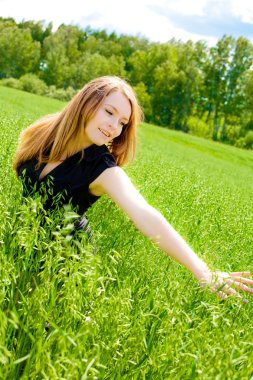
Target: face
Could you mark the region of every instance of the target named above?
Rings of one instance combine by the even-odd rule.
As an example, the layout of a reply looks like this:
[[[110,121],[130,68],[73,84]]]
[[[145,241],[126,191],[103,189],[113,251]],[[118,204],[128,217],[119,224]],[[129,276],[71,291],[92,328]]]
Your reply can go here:
[[[93,144],[95,144],[99,146],[108,143],[120,135],[124,127],[128,122],[130,118],[131,114],[131,106],[129,101],[125,95],[118,91],[116,91],[109,94],[101,104],[99,108],[95,114],[87,123],[85,129],[85,135],[84,148],[85,148]]]

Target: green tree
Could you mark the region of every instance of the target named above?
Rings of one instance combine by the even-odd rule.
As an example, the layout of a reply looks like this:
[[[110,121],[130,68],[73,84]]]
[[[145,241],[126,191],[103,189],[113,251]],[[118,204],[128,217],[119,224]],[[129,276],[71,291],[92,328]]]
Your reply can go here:
[[[55,85],[58,87],[66,88],[70,85],[76,85],[72,79],[75,75],[76,69],[76,63],[81,55],[80,47],[85,37],[85,33],[75,26],[69,26],[61,25],[55,33],[44,39],[43,52],[45,58],[41,64],[41,76],[48,85]]]
[[[238,118],[243,114],[246,107],[246,103],[245,88],[244,84],[245,80],[245,74],[253,64],[253,46],[248,40],[243,37],[239,37],[236,42],[235,48],[232,52],[232,58],[229,67],[226,79],[226,83],[227,87],[224,102],[224,120],[222,125],[221,138],[223,141],[226,136],[226,127],[229,116],[232,116]]]
[[[187,131],[187,121],[188,119],[195,109],[200,97],[200,92],[202,85],[202,73],[200,69],[200,61],[197,53],[199,52],[198,45],[196,49],[193,41],[189,41],[183,44],[178,44],[177,49],[177,72],[176,81],[173,94],[172,95],[174,102],[174,119],[173,123],[176,129]]]
[[[122,50],[122,46],[113,39],[113,40],[108,39],[104,40],[101,38],[97,38],[93,35],[90,35],[83,43],[81,49],[84,52],[88,52],[92,54],[98,53],[108,58],[112,55],[121,55]]]
[[[0,30],[5,27],[10,27],[17,26],[17,25],[14,19],[10,17],[8,18],[6,18],[0,17]]]
[[[34,41],[39,41],[42,45],[45,38],[52,34],[52,31],[53,25],[51,21],[48,25],[45,25],[45,21],[41,20],[40,21],[36,21],[28,20],[29,21],[22,20],[22,22],[18,23],[17,26],[21,29],[29,29],[31,33],[32,37]]]
[[[175,93],[176,83],[178,81],[178,77],[176,56],[174,54],[172,58],[167,60],[162,63],[155,69],[154,76],[154,80],[155,84],[152,93],[151,102],[152,100],[152,107],[154,111],[152,119],[154,123],[165,126],[171,126],[173,121],[174,112],[174,108],[176,100],[174,97]]]
[[[152,114],[151,96],[149,94],[148,95],[147,88],[143,82],[139,82],[134,88],[136,94],[139,102],[142,108],[144,113],[145,119],[147,121],[151,120]]]
[[[228,75],[230,64],[231,56],[231,52],[235,45],[235,39],[230,36],[223,36],[223,38],[218,41],[216,46],[211,48],[208,59],[204,68],[205,81],[207,104],[208,115],[207,116],[207,122],[209,122],[210,118],[213,117],[213,139],[217,141],[223,113],[224,103],[226,98],[227,90],[227,84],[226,82]]]
[[[105,75],[114,75],[122,77],[125,77],[126,74],[124,69],[125,63],[123,57],[119,56],[112,56],[109,58],[107,58],[98,53],[93,54],[89,53],[85,53],[80,58],[76,66],[77,69],[75,75],[75,81],[79,88],[89,81],[97,77]]]
[[[196,49],[194,44],[190,41],[185,44],[173,41],[166,45],[166,55],[156,66],[150,74],[153,85],[150,89],[152,98],[152,107],[155,112],[153,117],[155,122],[159,124],[182,130],[187,131],[187,121],[189,117],[193,112],[196,107],[195,104],[198,100],[201,86],[203,85],[202,74],[198,66]]]
[[[136,51],[146,51],[150,45],[151,44],[148,39],[141,37],[134,36],[130,36],[122,34],[118,38],[118,42],[121,46],[121,51],[123,56],[126,61],[126,65],[128,65],[127,59]],[[126,67],[128,71],[128,66],[126,66]]]
[[[246,129],[252,129],[253,131],[253,68],[247,72],[245,76],[245,92],[246,106],[246,110],[248,114],[249,119],[246,125]]]
[[[198,84],[198,91],[199,95],[195,100],[194,109],[194,113],[196,113],[199,117],[201,119],[203,118],[207,108],[208,100],[206,93],[206,90],[204,78],[204,69],[208,60],[209,50],[205,41],[197,41],[195,44],[194,55],[194,59],[196,67],[198,70],[199,76],[200,76]]]
[[[128,76],[130,80],[133,85],[137,85],[139,82],[143,82],[147,87],[149,93],[151,94],[154,90],[155,86],[155,82],[154,73],[157,67],[162,64],[167,60],[170,59],[174,48],[167,44],[158,44],[154,43],[149,46],[147,50],[135,50],[129,58],[127,63],[129,68]]]
[[[5,27],[3,23],[0,23],[0,58],[1,56],[0,65],[0,78],[7,77],[11,77],[18,78],[22,75],[29,72],[37,71],[39,63],[40,55],[40,43],[37,41],[33,41],[30,30],[28,29],[20,29],[16,26],[9,26]]]

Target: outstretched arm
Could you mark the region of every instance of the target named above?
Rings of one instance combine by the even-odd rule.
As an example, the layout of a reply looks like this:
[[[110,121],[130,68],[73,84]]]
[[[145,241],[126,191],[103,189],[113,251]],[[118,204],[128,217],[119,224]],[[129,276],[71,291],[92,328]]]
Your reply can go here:
[[[194,252],[179,234],[175,230],[161,214],[161,213],[147,203],[134,186],[129,178],[123,170],[118,167],[106,169],[91,185],[90,190],[95,195],[100,195],[106,193],[130,218],[138,229],[145,235],[150,238],[165,252],[187,268],[194,275],[201,285],[210,285],[213,292],[218,290],[218,294],[221,298],[225,298],[231,294],[241,297],[231,286],[231,285],[248,292],[253,292],[253,289],[244,284],[253,285],[253,280],[243,278],[242,275],[246,276],[250,274],[249,272],[240,272],[228,274],[221,272],[217,272],[213,273],[208,267]]]

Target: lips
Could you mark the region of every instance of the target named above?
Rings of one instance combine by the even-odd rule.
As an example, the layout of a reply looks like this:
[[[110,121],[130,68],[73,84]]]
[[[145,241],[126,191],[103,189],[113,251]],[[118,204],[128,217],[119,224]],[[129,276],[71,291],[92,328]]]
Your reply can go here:
[[[101,133],[105,136],[107,137],[111,137],[111,134],[107,131],[103,129],[99,128],[98,128]]]

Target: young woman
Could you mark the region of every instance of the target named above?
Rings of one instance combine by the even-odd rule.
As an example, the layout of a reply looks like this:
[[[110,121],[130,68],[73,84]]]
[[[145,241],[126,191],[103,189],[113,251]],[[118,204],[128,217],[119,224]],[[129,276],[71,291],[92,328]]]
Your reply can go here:
[[[165,252],[191,271],[202,286],[208,286],[212,292],[217,292],[219,297],[226,299],[230,294],[243,299],[238,290],[253,293],[253,280],[244,277],[250,276],[250,272],[212,272],[207,266],[193,251],[162,215],[144,200],[121,167],[128,159],[132,159],[134,155],[136,139],[136,127],[142,119],[142,113],[132,88],[123,79],[108,76],[95,79],[83,87],[74,97],[62,112],[44,117],[23,131],[15,157],[14,168],[22,180],[25,194],[30,194],[34,191],[43,192],[46,196],[44,206],[46,210],[51,210],[69,203],[82,215],[101,195],[106,194],[128,215],[138,229],[145,235],[150,238]],[[86,219],[82,218],[76,226],[78,230],[85,228]]]

